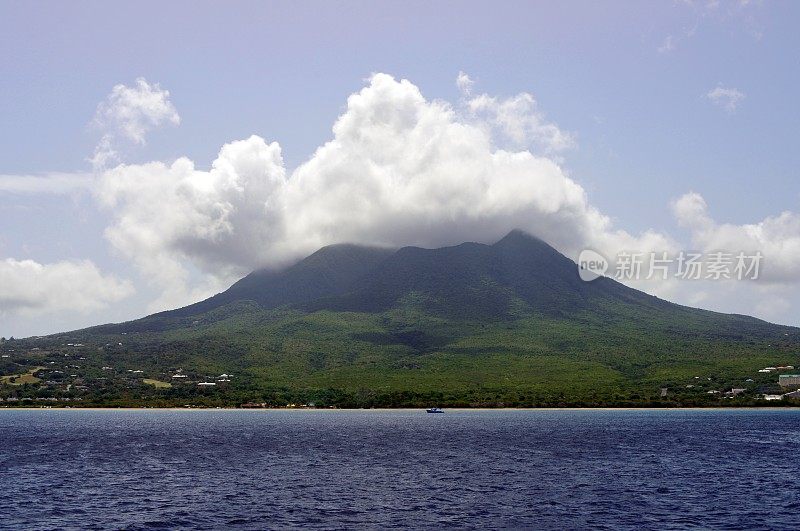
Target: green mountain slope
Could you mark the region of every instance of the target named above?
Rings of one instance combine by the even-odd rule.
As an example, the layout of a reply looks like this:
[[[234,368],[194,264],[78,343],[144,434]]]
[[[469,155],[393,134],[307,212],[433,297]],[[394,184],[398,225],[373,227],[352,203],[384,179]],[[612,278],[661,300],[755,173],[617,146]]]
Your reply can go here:
[[[219,295],[193,305],[129,322],[66,333],[26,342],[51,354],[63,351],[67,343],[81,343],[88,367],[139,370],[142,378],[169,379],[180,367],[193,383],[166,389],[128,387],[104,388],[93,395],[98,400],[205,400],[209,403],[265,402],[278,405],[299,400],[328,405],[420,405],[433,402],[449,405],[562,405],[697,404],[722,403],[717,393],[734,387],[747,388],[746,398],[775,387],[776,374],[757,373],[764,365],[800,365],[800,330],[737,315],[727,315],[680,306],[643,293],[606,278],[584,283],[579,279],[576,265],[544,242],[516,230],[493,245],[470,243],[439,249],[404,248],[396,251],[347,245],[328,246],[283,271],[255,271]],[[230,383],[199,390],[195,383],[223,373],[236,374]],[[42,362],[29,351],[31,364]]]

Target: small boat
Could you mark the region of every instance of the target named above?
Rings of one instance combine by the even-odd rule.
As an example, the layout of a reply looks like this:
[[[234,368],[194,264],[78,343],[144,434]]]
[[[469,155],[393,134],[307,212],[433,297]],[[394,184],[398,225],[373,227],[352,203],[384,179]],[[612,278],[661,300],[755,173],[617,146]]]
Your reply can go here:
[[[433,407],[426,410],[427,413],[444,413],[444,412],[441,408],[435,407]]]

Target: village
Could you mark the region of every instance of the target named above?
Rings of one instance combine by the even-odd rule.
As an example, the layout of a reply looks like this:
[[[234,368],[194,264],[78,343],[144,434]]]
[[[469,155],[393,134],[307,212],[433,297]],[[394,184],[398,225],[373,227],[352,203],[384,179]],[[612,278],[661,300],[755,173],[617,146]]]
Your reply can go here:
[[[104,351],[109,345],[93,348],[81,343],[66,343],[55,348],[17,348],[13,341],[0,341],[0,404],[9,406],[34,403],[38,405],[79,403],[95,400],[98,395],[129,395],[145,399],[167,390],[176,390],[185,395],[227,389],[234,380],[234,375],[223,372],[215,374],[200,373],[179,367],[156,369],[105,363]]]
[[[108,353],[123,348],[122,342],[93,346],[76,341],[44,347],[31,346],[31,341],[2,340],[0,344],[0,406],[79,406],[103,403],[107,400],[122,397],[133,403],[145,403],[169,396],[184,398],[190,403],[195,399],[211,396],[222,397],[243,390],[242,380],[227,372],[200,372],[179,366],[154,367],[127,363],[108,363]],[[659,401],[681,403],[690,398],[694,403],[725,405],[727,399],[740,406],[744,401],[774,406],[800,400],[800,374],[795,373],[795,365],[785,364],[754,369],[752,374],[737,381],[710,375],[695,375],[683,383],[671,382],[656,389]],[[266,407],[267,403],[245,399],[246,392],[236,406],[245,408]],[[287,402],[284,407],[314,407],[313,403]]]

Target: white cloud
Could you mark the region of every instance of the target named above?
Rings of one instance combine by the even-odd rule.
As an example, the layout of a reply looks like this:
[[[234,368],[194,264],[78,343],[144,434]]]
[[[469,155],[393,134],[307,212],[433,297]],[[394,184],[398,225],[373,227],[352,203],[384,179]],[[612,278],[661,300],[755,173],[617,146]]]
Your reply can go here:
[[[561,130],[557,125],[546,120],[532,94],[524,92],[505,99],[501,99],[484,93],[472,97],[474,82],[461,71],[457,79],[457,83],[465,99],[464,103],[467,113],[466,117],[473,125],[487,130],[498,143],[508,143],[515,148],[532,148],[547,155],[552,155],[575,146],[575,140],[571,134]]]
[[[460,92],[465,96],[470,96],[474,85],[474,81],[467,74],[462,71],[460,71],[457,76],[456,80],[456,84]]]
[[[181,306],[225,289],[235,278],[261,266],[280,267],[325,245],[340,242],[393,246],[416,245],[431,247],[471,241],[493,242],[515,227],[540,236],[572,258],[588,246],[613,259],[620,250],[676,252],[681,247],[668,236],[652,230],[635,235],[614,228],[611,219],[591,205],[584,189],[565,173],[556,154],[574,144],[571,136],[543,118],[532,95],[525,93],[506,99],[472,94],[474,83],[461,72],[457,82],[464,98],[458,105],[426,100],[415,84],[376,73],[364,88],[348,98],[346,108],[333,127],[333,137],[293,172],[286,171],[278,144],[256,136],[224,145],[209,169],[197,169],[191,159],[116,166],[95,179],[89,174],[50,174],[42,176],[0,176],[0,192],[65,192],[90,186],[113,219],[105,235],[116,250],[134,262],[145,278],[162,293],[149,309],[154,311]],[[789,212],[748,225],[719,224],[709,215],[706,203],[699,194],[686,194],[672,205],[678,222],[691,230],[693,247],[699,250],[763,251],[763,282],[736,284],[731,282],[641,281],[630,285],[678,302],[782,320],[797,286],[800,260],[800,216]],[[10,260],[0,263],[0,284],[15,288],[0,294],[0,312],[37,313],[70,310],[90,311],[116,301],[133,292],[130,284],[101,274],[91,262],[62,262],[48,265]],[[131,133],[120,133],[134,143],[148,131],[134,127]],[[155,84],[147,90],[169,96]],[[170,114],[154,111],[153,117]]]
[[[280,193],[285,183],[285,172],[278,143],[267,144],[262,138],[255,136],[223,146],[210,171],[197,171],[192,161],[182,157],[170,165],[159,162],[137,165],[121,165],[104,173],[96,194],[102,204],[114,212],[115,222],[105,233],[112,245],[135,262],[153,284],[162,288],[165,294],[155,306],[159,309],[210,294],[223,288],[224,283],[247,271],[271,261],[274,243],[279,240],[284,223]],[[187,286],[189,277],[186,262],[212,274],[196,292]]]
[[[377,73],[361,91],[348,97],[347,108],[333,126],[333,139],[318,149],[309,160],[287,176],[278,145],[256,137],[224,145],[209,171],[198,170],[184,157],[169,165],[158,162],[140,165],[124,165],[105,172],[97,196],[113,213],[114,222],[105,233],[115,248],[131,258],[158,284],[175,292],[171,304],[185,292],[189,267],[208,274],[212,285],[260,266],[278,266],[331,243],[342,242],[395,246],[410,245],[437,246],[470,240],[494,241],[513,228],[523,228],[546,239],[565,252],[575,255],[586,245],[610,252],[621,248],[672,248],[673,244],[663,235],[649,231],[638,237],[613,229],[610,219],[589,204],[585,190],[566,175],[555,159],[523,149],[508,150],[499,145],[509,136],[512,144],[531,138],[547,152],[565,147],[567,136],[542,119],[530,94],[501,101],[482,94],[468,103],[470,112],[465,118],[447,102],[426,100],[412,82]],[[498,126],[504,129],[504,135],[492,134]]]
[[[502,100],[483,94],[469,100],[468,105],[469,111],[484,123],[491,126],[519,147],[533,145],[548,154],[559,152],[572,147],[576,144],[571,134],[561,131],[556,124],[546,122],[542,114],[538,112],[536,102],[531,94],[522,93],[514,97]]]
[[[455,82],[463,97],[462,103],[467,114],[461,118],[473,125],[484,129],[500,144],[507,143],[516,148],[528,147],[550,155],[575,147],[575,139],[571,134],[561,130],[557,125],[546,120],[532,94],[524,92],[505,99],[501,99],[484,93],[473,96],[474,81],[464,72],[459,72]]]
[[[720,86],[718,86],[707,93],[706,96],[713,104],[724,109],[729,113],[735,112],[738,106],[745,97],[745,94],[736,88],[727,88]]]
[[[95,176],[91,173],[77,172],[73,173],[63,172],[54,172],[41,175],[0,175],[0,193],[35,194],[45,193],[52,194],[65,194],[90,188],[95,181]]]
[[[115,85],[106,99],[98,105],[93,124],[104,132],[90,161],[96,169],[101,169],[120,160],[119,150],[127,143],[143,146],[146,142],[146,136],[149,131],[165,124],[179,125],[180,118],[175,108],[169,99],[169,92],[160,88],[158,84],[150,84],[143,78],[138,78],[132,87],[121,84]]]
[[[50,264],[41,264],[32,260],[17,260],[8,258],[0,262],[0,286],[4,286],[0,293],[0,315],[14,314],[29,315],[66,311],[83,313],[103,308],[132,294],[134,290],[129,282],[119,280],[109,275],[103,275],[91,261],[63,261]]]
[[[690,191],[672,203],[672,211],[679,225],[689,230],[692,241],[678,249],[666,248],[669,258],[676,259],[676,251],[698,252],[706,256],[719,251],[731,254],[731,271],[735,266],[738,254],[743,253],[748,257],[762,253],[757,280],[738,280],[732,271],[730,279],[711,280],[705,278],[698,280],[677,279],[673,274],[666,279],[626,281],[627,285],[675,302],[695,307],[700,306],[714,311],[751,315],[771,321],[791,324],[797,309],[794,304],[800,295],[800,216],[789,211],[754,223],[737,225],[717,222],[710,214],[707,203],[701,195]],[[643,247],[627,249],[646,253],[662,250],[657,241],[648,242],[642,238]],[[641,271],[646,272],[648,264],[646,255]]]
[[[674,215],[680,226],[688,228],[698,227],[705,228],[713,224],[707,212],[707,204],[704,198],[699,194],[694,192],[690,192],[680,197],[672,203],[672,210]]]
[[[751,253],[759,251],[763,254],[762,279],[769,282],[797,283],[800,278],[800,214],[786,211],[777,216],[768,217],[755,223],[738,225],[725,223],[719,223],[710,216],[706,202],[702,196],[693,192],[684,195],[673,203],[673,212],[679,224],[691,230],[692,243],[698,250],[709,251],[720,250],[735,253],[742,252]]]

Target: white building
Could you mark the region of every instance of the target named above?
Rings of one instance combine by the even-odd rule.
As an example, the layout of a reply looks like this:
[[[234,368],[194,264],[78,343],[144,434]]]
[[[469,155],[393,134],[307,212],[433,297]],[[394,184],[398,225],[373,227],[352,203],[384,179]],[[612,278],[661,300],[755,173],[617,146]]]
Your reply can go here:
[[[779,375],[779,379],[778,383],[783,387],[796,387],[794,386],[800,387],[800,375],[794,374],[788,375]]]

